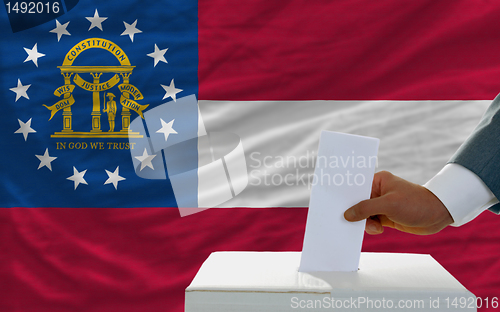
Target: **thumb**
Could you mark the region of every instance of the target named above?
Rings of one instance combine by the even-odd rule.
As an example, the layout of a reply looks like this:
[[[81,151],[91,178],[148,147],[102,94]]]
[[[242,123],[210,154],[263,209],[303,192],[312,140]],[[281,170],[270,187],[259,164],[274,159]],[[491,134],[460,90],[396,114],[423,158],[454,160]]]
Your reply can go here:
[[[351,222],[360,221],[369,217],[381,214],[385,214],[387,209],[387,205],[384,196],[378,197],[362,201],[345,211],[344,216],[346,220]]]

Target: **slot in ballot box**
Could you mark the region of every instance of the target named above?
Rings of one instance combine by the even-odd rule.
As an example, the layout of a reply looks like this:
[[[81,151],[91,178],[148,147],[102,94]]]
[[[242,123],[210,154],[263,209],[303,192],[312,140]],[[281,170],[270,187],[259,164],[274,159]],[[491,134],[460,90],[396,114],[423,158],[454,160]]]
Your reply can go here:
[[[232,311],[236,312],[327,311],[388,311],[392,310],[407,311],[476,311],[476,297],[461,284],[434,259],[430,255],[393,253],[361,253],[359,268],[358,272],[316,272],[306,273],[298,271],[301,252],[214,252],[206,260],[185,292],[185,312],[221,312]]]

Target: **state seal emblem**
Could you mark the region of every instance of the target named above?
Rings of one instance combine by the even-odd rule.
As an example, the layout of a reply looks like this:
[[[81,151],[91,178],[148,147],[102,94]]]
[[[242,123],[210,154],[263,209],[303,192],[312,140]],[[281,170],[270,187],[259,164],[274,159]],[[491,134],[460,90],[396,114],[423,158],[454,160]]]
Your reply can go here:
[[[147,108],[150,104],[140,104],[136,102],[144,98],[140,91],[129,81],[135,66],[132,66],[128,57],[121,47],[109,40],[101,38],[89,38],[77,43],[66,55],[62,64],[59,68],[64,79],[64,85],[54,90],[54,95],[64,98],[50,106],[44,105],[50,112],[50,121],[59,111],[63,111],[63,121],[62,130],[51,135],[54,138],[118,138],[143,137],[137,133],[129,132],[131,109],[144,119],[143,110]],[[92,128],[88,131],[78,131],[73,128],[71,108],[76,102],[72,94],[76,86],[90,93],[92,100],[92,111],[89,120]],[[88,49],[101,49],[112,54],[119,62],[120,66],[74,66],[73,64],[76,58]],[[115,132],[115,121],[117,110],[114,93],[108,91],[117,85],[120,94],[121,114],[121,130]],[[108,115],[109,129],[106,133],[102,128],[102,112]],[[106,81],[101,82],[100,78],[104,74],[114,75]],[[80,75],[90,75],[93,80],[90,82]]]

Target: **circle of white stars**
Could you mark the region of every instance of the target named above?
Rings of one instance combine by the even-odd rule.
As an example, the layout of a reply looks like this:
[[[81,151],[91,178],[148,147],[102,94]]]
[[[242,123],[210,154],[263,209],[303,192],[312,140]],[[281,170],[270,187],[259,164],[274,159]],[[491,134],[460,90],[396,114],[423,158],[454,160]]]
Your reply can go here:
[[[41,53],[38,52],[37,44],[36,42],[32,49],[25,48],[23,49],[27,52],[28,56],[25,60],[24,62],[33,61],[37,68],[38,66],[38,58],[45,56],[45,54]]]
[[[17,87],[11,88],[9,90],[15,93],[16,93],[16,97],[15,102],[16,102],[22,97],[23,97],[29,100],[29,95],[28,97],[27,91],[31,85],[32,84],[27,85],[23,85],[20,79],[18,77]]]
[[[116,188],[114,189],[117,190],[119,180],[120,181],[126,180],[126,178],[119,176],[119,167],[118,165],[114,172],[111,172],[107,170],[104,171],[108,174],[108,178],[104,183],[104,185],[109,184],[114,184],[112,185]]]
[[[176,103],[176,94],[184,90],[176,88],[175,89],[174,79],[172,79],[170,84],[169,86],[163,85],[160,86],[166,91],[166,93],[163,98],[164,99],[171,97]]]
[[[65,35],[71,36],[72,35],[68,32],[67,28],[70,22],[68,20],[68,22],[64,24],[60,24],[60,23],[56,18],[56,28],[55,28],[52,30],[49,31],[52,33],[56,33],[57,35],[58,42],[59,42],[62,36]]]
[[[170,134],[178,134],[173,128],[173,124],[175,120],[175,119],[172,120],[168,123],[167,123],[162,119],[160,117],[160,121],[162,126],[156,133],[163,133],[165,138],[165,141],[167,141]]]
[[[135,158],[141,162],[141,166],[140,171],[141,171],[146,167],[148,167],[154,170],[153,163],[152,165],[152,160],[157,156],[155,155],[149,155],[146,148],[145,148],[142,156],[135,156]]]
[[[168,48],[160,50],[157,45],[156,43],[154,52],[147,54],[147,56],[152,57],[154,60],[154,68],[161,60],[161,62],[168,63],[164,56]]]
[[[48,148],[46,148],[44,155],[34,155],[41,161],[37,170],[42,169],[40,168],[46,167],[51,171],[52,171],[51,162],[58,158],[56,157],[52,157],[49,155]]]
[[[91,24],[88,30],[90,31],[92,29],[96,27],[102,31],[103,31],[102,24],[107,18],[108,17],[100,17],[97,9],[96,9],[93,17],[86,17],[87,20],[91,22]]]
[[[27,56],[23,63],[31,62],[38,68],[38,63],[39,59],[47,55],[38,50],[38,44],[36,41],[31,48],[27,47],[22,47],[27,54]],[[169,48],[160,49],[155,42],[153,52],[145,54],[153,59],[153,67],[156,67],[160,62],[168,64],[165,55]],[[55,21],[55,28],[48,32],[56,34],[58,43],[62,40],[64,36],[72,36],[68,29],[70,22],[69,20],[62,25],[57,18]],[[13,134],[21,134],[26,142],[30,133],[37,133],[32,127],[32,117],[25,122],[18,118],[19,128]],[[34,155],[40,162],[37,171],[45,167],[52,172],[52,163],[59,157],[51,156],[47,147],[43,155]],[[73,174],[66,179],[74,182],[74,191],[82,184],[89,185],[84,177],[88,169],[80,171],[73,165]],[[125,29],[119,36],[128,36],[133,44],[136,34],[142,34],[141,30],[137,28],[138,20],[136,19],[132,24],[123,21]],[[109,18],[100,16],[96,7],[93,17],[85,17],[90,23],[88,30],[89,32],[95,28],[103,31],[103,23]],[[17,80],[17,86],[8,89],[16,94],[15,103],[22,97],[30,101],[27,91],[32,84],[23,85],[19,77]],[[134,158],[140,161],[140,169],[141,171],[147,167],[154,171],[152,160],[157,156],[154,154],[150,155],[145,147],[142,156],[135,156]],[[108,177],[103,185],[112,184],[117,191],[118,183],[127,179],[119,175],[119,165],[113,172],[104,170]],[[171,134],[178,134],[173,127],[174,119],[167,123],[160,117],[161,127],[156,133],[162,133],[166,141]],[[183,90],[175,87],[174,79],[171,79],[170,86],[159,84],[166,92],[162,99],[171,98],[175,103],[177,94]]]
[[[20,127],[17,131],[13,132],[16,134],[18,133],[23,134],[24,140],[27,141],[29,132],[30,133],[35,133],[37,132],[33,129],[31,127],[32,118],[31,118],[26,122],[25,123],[18,119],[18,120]]]
[[[88,185],[88,184],[84,178],[84,176],[87,171],[87,169],[81,172],[79,172],[73,165],[73,175],[67,178],[69,180],[73,181],[74,183],[74,189],[76,190],[79,185],[79,184],[83,184]]]
[[[138,33],[142,33],[142,31],[136,28],[137,23],[137,19],[131,24],[129,24],[124,21],[125,22],[123,22],[126,29],[125,30],[120,36],[129,35],[130,38],[133,43],[134,39],[134,35]]]

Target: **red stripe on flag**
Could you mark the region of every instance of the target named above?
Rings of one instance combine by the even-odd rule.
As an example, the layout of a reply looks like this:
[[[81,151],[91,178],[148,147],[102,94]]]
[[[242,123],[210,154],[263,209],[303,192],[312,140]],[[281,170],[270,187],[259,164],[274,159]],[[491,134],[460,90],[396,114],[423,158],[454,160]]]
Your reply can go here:
[[[189,284],[205,259],[214,251],[258,251],[273,250],[280,251],[301,250],[307,209],[211,209],[182,219],[177,208],[86,208],[82,209],[60,208],[13,208],[0,210],[0,220],[5,221],[0,229],[3,235],[0,241],[0,312],[116,311],[127,312],[152,311],[184,312],[184,290]],[[4,223],[8,227],[4,234]]]
[[[1,260],[0,311],[46,312],[73,311],[121,311],[125,312],[154,311],[183,312],[184,291],[205,259],[214,251],[301,251],[306,219],[307,209],[299,208],[251,209],[212,209],[184,218],[179,217],[177,209],[162,208],[112,209],[14,209],[0,209],[0,219],[16,226],[0,239]],[[491,233],[497,232],[498,221],[491,213],[484,213],[471,223],[459,228],[448,228],[433,236],[416,236],[389,229],[380,236],[365,235],[363,250],[430,254],[436,259],[468,289],[481,298],[498,296],[500,285],[498,274],[500,270],[498,240]]]
[[[498,54],[500,31],[498,20],[500,13],[500,3],[493,1],[486,2],[449,0],[445,1],[410,1],[403,4],[399,1],[310,1],[292,0],[285,3],[261,0],[237,2],[222,0],[212,0],[199,2],[199,98],[205,100],[319,100],[323,99],[346,100],[442,100],[491,99],[500,91],[500,58]]]

